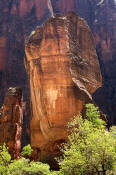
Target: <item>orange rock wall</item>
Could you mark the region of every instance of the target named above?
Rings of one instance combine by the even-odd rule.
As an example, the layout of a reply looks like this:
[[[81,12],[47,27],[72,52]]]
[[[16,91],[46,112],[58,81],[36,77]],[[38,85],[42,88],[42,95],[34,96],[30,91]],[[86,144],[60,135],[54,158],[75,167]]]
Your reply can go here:
[[[55,143],[65,140],[67,135],[66,126],[68,122],[71,118],[79,113],[83,109],[83,105],[88,102],[92,100],[91,94],[101,85],[101,78],[99,66],[94,45],[93,37],[89,28],[84,20],[79,17],[74,13],[70,13],[65,17],[57,16],[48,20],[42,27],[38,27],[35,31],[30,37],[28,44],[26,46],[25,51],[26,55],[25,60],[25,66],[29,77],[30,83],[31,105],[31,144],[33,148],[39,148],[42,153],[54,153],[56,150]]]
[[[0,144],[1,144],[5,143],[9,148],[9,152],[11,153],[12,157],[17,159],[19,158],[19,154],[21,149],[21,144],[22,126],[23,115],[22,104],[22,92],[20,88],[9,88],[4,100],[4,103],[1,109],[0,110]]]

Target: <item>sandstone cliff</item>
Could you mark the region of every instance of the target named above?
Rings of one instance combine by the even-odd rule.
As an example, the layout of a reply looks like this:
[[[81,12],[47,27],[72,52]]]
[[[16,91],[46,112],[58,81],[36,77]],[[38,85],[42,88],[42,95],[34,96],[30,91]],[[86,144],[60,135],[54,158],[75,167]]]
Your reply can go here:
[[[54,18],[50,18],[43,26],[37,28],[30,37],[25,49],[26,56],[25,57],[25,65],[29,78],[30,84],[31,106],[31,144],[33,148],[39,148],[42,154],[53,153],[57,152],[57,144],[65,140],[67,135],[66,126],[71,117],[78,114],[83,109],[83,105],[88,102],[92,101],[91,95],[97,88],[101,86],[101,77],[99,65],[94,45],[93,37],[89,28],[85,21],[74,13],[69,13],[66,17],[58,15]]]
[[[9,148],[9,152],[11,153],[12,157],[18,159],[21,147],[21,143],[22,127],[23,114],[22,105],[22,90],[19,88],[9,88],[7,93],[6,94],[4,101],[4,103],[1,109],[0,110],[0,144],[6,143],[6,144]]]

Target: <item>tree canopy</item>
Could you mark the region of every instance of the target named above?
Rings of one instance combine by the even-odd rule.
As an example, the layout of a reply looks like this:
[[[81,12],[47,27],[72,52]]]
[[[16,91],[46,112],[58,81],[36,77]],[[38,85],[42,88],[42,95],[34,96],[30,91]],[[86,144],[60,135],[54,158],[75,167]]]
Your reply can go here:
[[[96,107],[92,104],[87,104],[86,107],[86,112],[85,119],[83,119],[81,115],[76,117],[69,123],[68,128],[71,134],[69,135],[68,139],[68,143],[64,144],[64,149],[62,150],[63,154],[63,157],[59,159],[58,160],[61,170],[60,169],[61,174],[68,175],[99,175],[115,175],[116,173],[116,127],[112,127],[109,132],[106,128],[105,123],[101,118],[100,120],[100,113],[97,107]]]

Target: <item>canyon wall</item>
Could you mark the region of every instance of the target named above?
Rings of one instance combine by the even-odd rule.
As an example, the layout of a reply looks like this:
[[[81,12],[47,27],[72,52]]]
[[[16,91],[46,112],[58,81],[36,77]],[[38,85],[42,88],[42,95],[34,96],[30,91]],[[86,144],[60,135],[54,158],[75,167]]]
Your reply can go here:
[[[110,126],[114,124],[116,124],[116,87],[115,89],[116,83],[116,68],[115,70],[116,64],[116,1],[110,0],[109,1],[105,1],[100,5],[96,8],[95,19],[93,25],[93,31],[95,39],[97,52],[99,59],[102,73],[103,81],[103,87],[97,90],[95,94],[94,93],[94,98],[97,104],[103,112],[107,114],[108,122],[108,126]]]
[[[19,158],[19,154],[21,149],[21,145],[22,127],[23,116],[22,101],[22,91],[21,89],[17,87],[18,88],[9,88],[5,96],[4,103],[0,110],[0,144],[3,143],[1,144],[5,143],[9,148],[9,152],[11,153],[12,157],[13,158],[17,159]]]
[[[24,64],[24,43],[28,40],[28,36],[35,27],[36,26],[42,24],[42,22],[46,20],[48,17],[53,15],[51,3],[49,0],[16,0],[0,0],[0,105],[2,105],[4,99],[5,93],[9,87],[13,87],[18,86],[22,88],[23,89],[24,99],[23,105],[24,107],[24,117],[23,140],[24,144],[26,144],[30,142],[29,137],[30,133],[29,132],[29,118],[30,114],[29,110],[30,106],[29,97],[30,96],[29,91],[29,85],[27,76],[25,71]]]
[[[45,22],[45,24],[40,27],[37,27],[35,31],[31,35],[25,49],[25,65],[28,75],[30,83],[31,107],[31,145],[33,149],[38,148],[41,152],[41,156],[56,153],[58,150],[57,144],[61,143],[66,140],[67,136],[67,132],[66,127],[69,120],[74,116],[81,112],[85,103],[88,103],[92,101],[92,97],[91,94],[96,91],[97,88],[101,86],[101,77],[100,70],[95,48],[94,43],[93,37],[89,28],[85,21],[73,12],[68,14],[66,17],[58,15],[52,18]]]
[[[110,126],[114,124],[116,124],[116,116],[115,118],[116,110],[116,87],[115,89],[116,81],[116,71],[115,67],[116,63],[116,16],[116,1],[114,0],[93,0],[95,1],[89,0],[76,0],[76,9],[77,13],[85,19],[88,23],[91,28],[94,35],[97,53],[99,60],[100,65],[103,79],[103,86],[96,91],[93,97],[96,103],[105,114],[107,114],[108,122],[108,126]]]

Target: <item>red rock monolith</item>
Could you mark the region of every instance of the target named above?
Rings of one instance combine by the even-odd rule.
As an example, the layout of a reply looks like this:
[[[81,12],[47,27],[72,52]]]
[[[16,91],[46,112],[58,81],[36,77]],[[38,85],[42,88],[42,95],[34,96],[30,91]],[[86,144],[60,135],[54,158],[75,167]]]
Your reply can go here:
[[[25,59],[25,66],[29,77],[30,83],[31,107],[31,146],[36,149],[36,147],[40,149],[42,155],[51,155],[58,151],[58,145],[67,139],[67,124],[70,119],[81,112],[85,103],[92,101],[91,95],[97,88],[101,86],[101,77],[100,70],[95,48],[94,43],[93,37],[89,28],[85,21],[74,13],[68,13],[68,16],[63,16],[57,15],[53,18],[50,18],[42,27],[37,27],[30,37],[29,41],[26,46],[25,51],[26,54]]]
[[[22,91],[20,88],[16,87],[17,88],[9,88],[6,94],[4,101],[4,103],[0,111],[0,144],[6,143],[5,144],[7,145],[12,156],[12,158],[18,159],[20,155],[21,144],[22,126],[23,117],[22,102]]]

